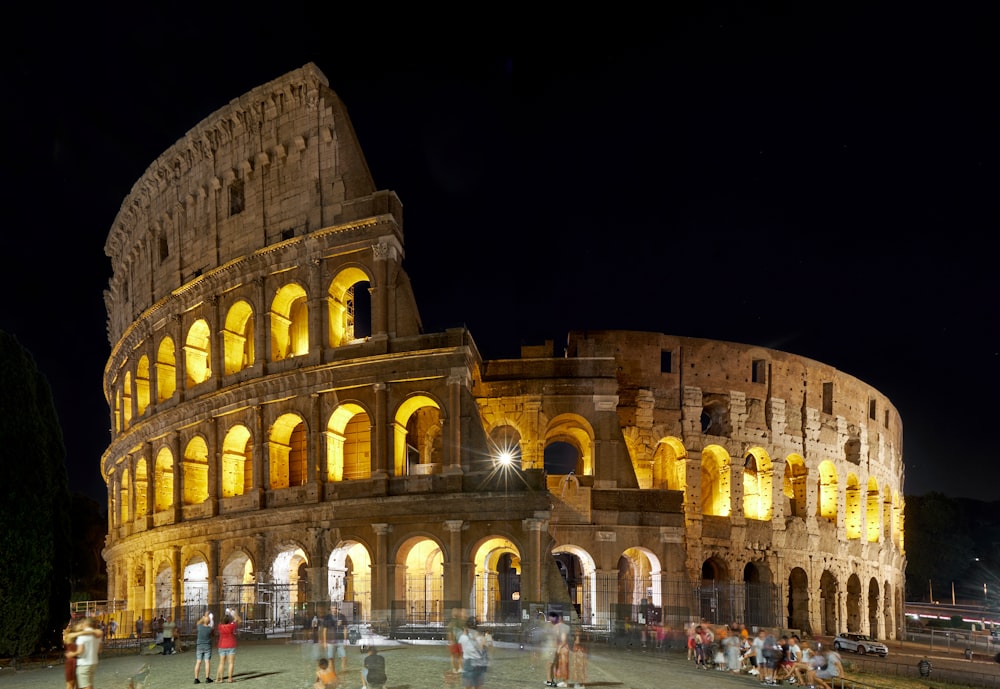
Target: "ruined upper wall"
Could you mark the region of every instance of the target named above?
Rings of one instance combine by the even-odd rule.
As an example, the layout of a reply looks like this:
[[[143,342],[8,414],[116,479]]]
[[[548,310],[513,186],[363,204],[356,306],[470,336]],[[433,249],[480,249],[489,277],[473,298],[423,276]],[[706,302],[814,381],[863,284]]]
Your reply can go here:
[[[385,214],[394,216],[401,226],[401,209],[394,195],[377,192],[345,107],[316,65],[309,64],[250,91],[208,116],[153,162],[125,199],[108,236],[104,251],[111,258],[113,273],[105,299],[109,317],[109,338],[112,345],[136,316],[183,285],[216,268],[278,242],[336,224]]]

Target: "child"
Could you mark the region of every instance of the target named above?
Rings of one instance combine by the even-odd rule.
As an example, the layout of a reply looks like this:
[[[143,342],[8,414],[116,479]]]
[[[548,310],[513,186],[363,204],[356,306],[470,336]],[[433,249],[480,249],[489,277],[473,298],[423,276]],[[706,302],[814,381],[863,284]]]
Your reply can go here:
[[[313,689],[334,689],[337,682],[337,676],[333,666],[327,658],[321,658],[318,662]]]

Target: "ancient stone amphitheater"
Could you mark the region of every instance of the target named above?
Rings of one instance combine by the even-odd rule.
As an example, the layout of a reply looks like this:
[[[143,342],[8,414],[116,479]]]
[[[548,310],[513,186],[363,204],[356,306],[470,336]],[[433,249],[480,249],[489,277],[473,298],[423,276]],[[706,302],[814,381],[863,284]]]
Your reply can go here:
[[[208,116],[153,162],[125,199],[105,245],[114,270],[106,296],[111,352],[103,378],[112,418],[112,440],[101,460],[109,497],[108,595],[129,618],[171,614],[183,622],[205,607],[239,606],[252,627],[285,630],[332,603],[349,618],[397,629],[440,625],[454,607],[466,608],[484,623],[517,626],[556,606],[593,631],[703,619],[831,633],[847,630],[894,638],[903,619],[902,424],[895,408],[878,390],[823,363],[760,347],[645,332],[573,331],[558,352],[551,342],[524,348],[520,359],[484,361],[467,329],[424,332],[404,264],[402,205],[394,192],[376,189],[345,108],[318,68],[310,64],[255,89]]]

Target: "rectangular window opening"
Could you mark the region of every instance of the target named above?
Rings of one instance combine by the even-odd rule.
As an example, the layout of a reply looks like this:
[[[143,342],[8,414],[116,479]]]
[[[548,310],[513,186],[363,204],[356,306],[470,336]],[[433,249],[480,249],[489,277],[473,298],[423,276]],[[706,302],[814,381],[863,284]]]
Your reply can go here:
[[[767,371],[766,366],[767,362],[764,360],[752,360],[751,382],[756,383],[765,383]]]
[[[285,241],[294,237],[294,228],[282,229],[280,235],[281,241]]]
[[[672,373],[672,352],[665,350],[661,350],[661,359],[660,363],[661,369],[661,373]]]
[[[242,179],[234,179],[229,189],[230,212],[229,215],[232,216],[239,214],[244,210],[245,199],[244,198],[244,187]]]
[[[876,419],[876,401],[873,399],[869,399],[869,417],[872,421]]]
[[[824,382],[822,385],[822,411],[826,414],[833,414],[833,382]]]

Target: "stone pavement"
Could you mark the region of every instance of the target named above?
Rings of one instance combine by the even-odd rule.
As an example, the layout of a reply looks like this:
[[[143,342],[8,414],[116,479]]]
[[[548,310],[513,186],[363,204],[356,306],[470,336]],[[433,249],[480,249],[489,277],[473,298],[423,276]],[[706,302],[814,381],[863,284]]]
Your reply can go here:
[[[760,686],[755,677],[731,675],[713,670],[699,671],[687,660],[683,651],[662,653],[595,645],[589,649],[588,676],[582,687],[605,687],[625,689],[724,689],[728,687],[755,689]],[[270,639],[270,641],[242,641],[237,649],[234,682],[246,689],[311,689],[318,645]],[[461,689],[461,677],[447,674],[450,665],[448,651],[443,642],[404,642],[379,639],[373,640],[385,657],[388,679],[386,689]],[[103,658],[96,674],[95,689],[129,689],[129,677],[147,662],[149,670],[144,689],[161,689],[193,686],[194,652],[189,650],[172,656],[150,655],[111,656]],[[510,643],[497,643],[483,689],[544,689],[544,672],[535,651]],[[0,689],[23,689],[37,687],[63,688],[62,666],[15,671],[8,669],[0,671]],[[348,669],[344,674],[339,671],[340,689],[359,689],[363,654],[358,646],[348,646]],[[212,667],[214,676],[218,660],[217,653],[213,652]]]

